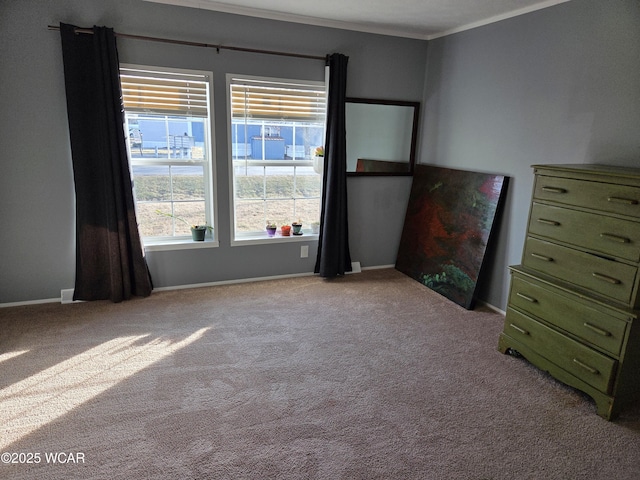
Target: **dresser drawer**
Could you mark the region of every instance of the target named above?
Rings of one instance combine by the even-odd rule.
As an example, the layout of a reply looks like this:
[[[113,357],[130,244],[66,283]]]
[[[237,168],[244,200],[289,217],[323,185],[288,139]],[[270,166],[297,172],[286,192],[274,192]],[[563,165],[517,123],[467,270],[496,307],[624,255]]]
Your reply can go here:
[[[640,259],[640,223],[622,219],[542,204],[534,202],[531,209],[529,232],[535,234],[575,245],[607,255],[625,259],[636,262]]]
[[[617,361],[565,336],[553,329],[542,324],[527,316],[509,308],[505,320],[504,332],[514,339],[583,381],[602,392],[610,393],[614,373]]]
[[[528,237],[526,241],[523,257],[523,265],[593,291],[629,305],[631,301],[637,271],[636,267],[621,263],[555,244]]]
[[[615,355],[620,355],[627,326],[627,322],[576,300],[571,297],[557,293],[549,287],[539,284],[534,280],[520,278],[517,273],[513,273],[509,301],[509,305],[550,323]]]
[[[535,182],[534,199],[540,199],[597,210],[604,212],[608,212],[640,218],[640,188],[636,187],[558,177],[553,177],[542,175],[538,175]]]

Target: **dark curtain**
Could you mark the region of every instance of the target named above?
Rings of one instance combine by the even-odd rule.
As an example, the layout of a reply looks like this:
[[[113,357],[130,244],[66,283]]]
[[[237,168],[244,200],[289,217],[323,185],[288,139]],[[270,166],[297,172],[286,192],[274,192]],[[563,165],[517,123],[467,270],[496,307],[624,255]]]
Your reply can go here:
[[[329,56],[328,61],[330,70],[329,77],[327,124],[325,143],[324,174],[323,181],[321,222],[320,229],[318,251],[315,268],[315,272],[324,277],[333,277],[344,274],[352,269],[349,248],[347,208],[346,141],[346,130],[345,107],[348,56],[336,53]]]
[[[65,83],[76,198],[76,271],[74,300],[98,300],[107,299],[117,302],[136,296],[147,296],[151,294],[152,285],[138,230],[125,142],[123,110],[119,77],[119,66],[115,37],[112,29],[93,26],[93,34],[76,33],[76,26],[60,24],[61,30]]]

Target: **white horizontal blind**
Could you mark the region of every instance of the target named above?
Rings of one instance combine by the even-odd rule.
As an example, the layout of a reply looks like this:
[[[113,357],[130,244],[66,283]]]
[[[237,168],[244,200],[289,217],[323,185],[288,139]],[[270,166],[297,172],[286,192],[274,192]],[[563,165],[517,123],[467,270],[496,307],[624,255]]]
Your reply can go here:
[[[208,76],[200,74],[158,71],[121,67],[120,76],[124,107],[128,113],[152,113],[169,115],[208,117],[208,106],[207,102],[209,85]]]
[[[230,82],[231,96],[231,109],[232,117],[236,119],[245,118],[275,120],[275,119],[284,120],[290,119],[300,121],[324,121],[326,113],[326,92],[325,85],[321,83],[297,83],[281,81],[241,78],[232,78]]]

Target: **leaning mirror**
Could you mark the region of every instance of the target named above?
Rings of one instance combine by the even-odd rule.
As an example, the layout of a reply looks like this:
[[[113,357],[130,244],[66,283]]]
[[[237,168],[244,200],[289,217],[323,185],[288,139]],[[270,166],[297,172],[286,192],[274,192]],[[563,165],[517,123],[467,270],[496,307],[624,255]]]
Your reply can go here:
[[[370,175],[412,175],[415,162],[416,141],[419,109],[419,102],[382,100],[347,97],[346,103],[347,174],[351,176]]]

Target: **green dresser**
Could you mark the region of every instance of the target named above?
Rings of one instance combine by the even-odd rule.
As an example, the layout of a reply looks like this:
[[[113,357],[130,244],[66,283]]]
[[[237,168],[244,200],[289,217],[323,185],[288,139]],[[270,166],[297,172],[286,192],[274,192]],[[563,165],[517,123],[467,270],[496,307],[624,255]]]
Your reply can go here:
[[[499,350],[504,353],[518,353],[559,380],[588,394],[595,400],[598,414],[609,420],[615,418],[623,405],[640,399],[640,328],[638,319],[640,274],[640,169],[598,165],[579,165],[534,165],[535,183],[521,265],[511,266],[511,285],[504,327],[499,339]]]

